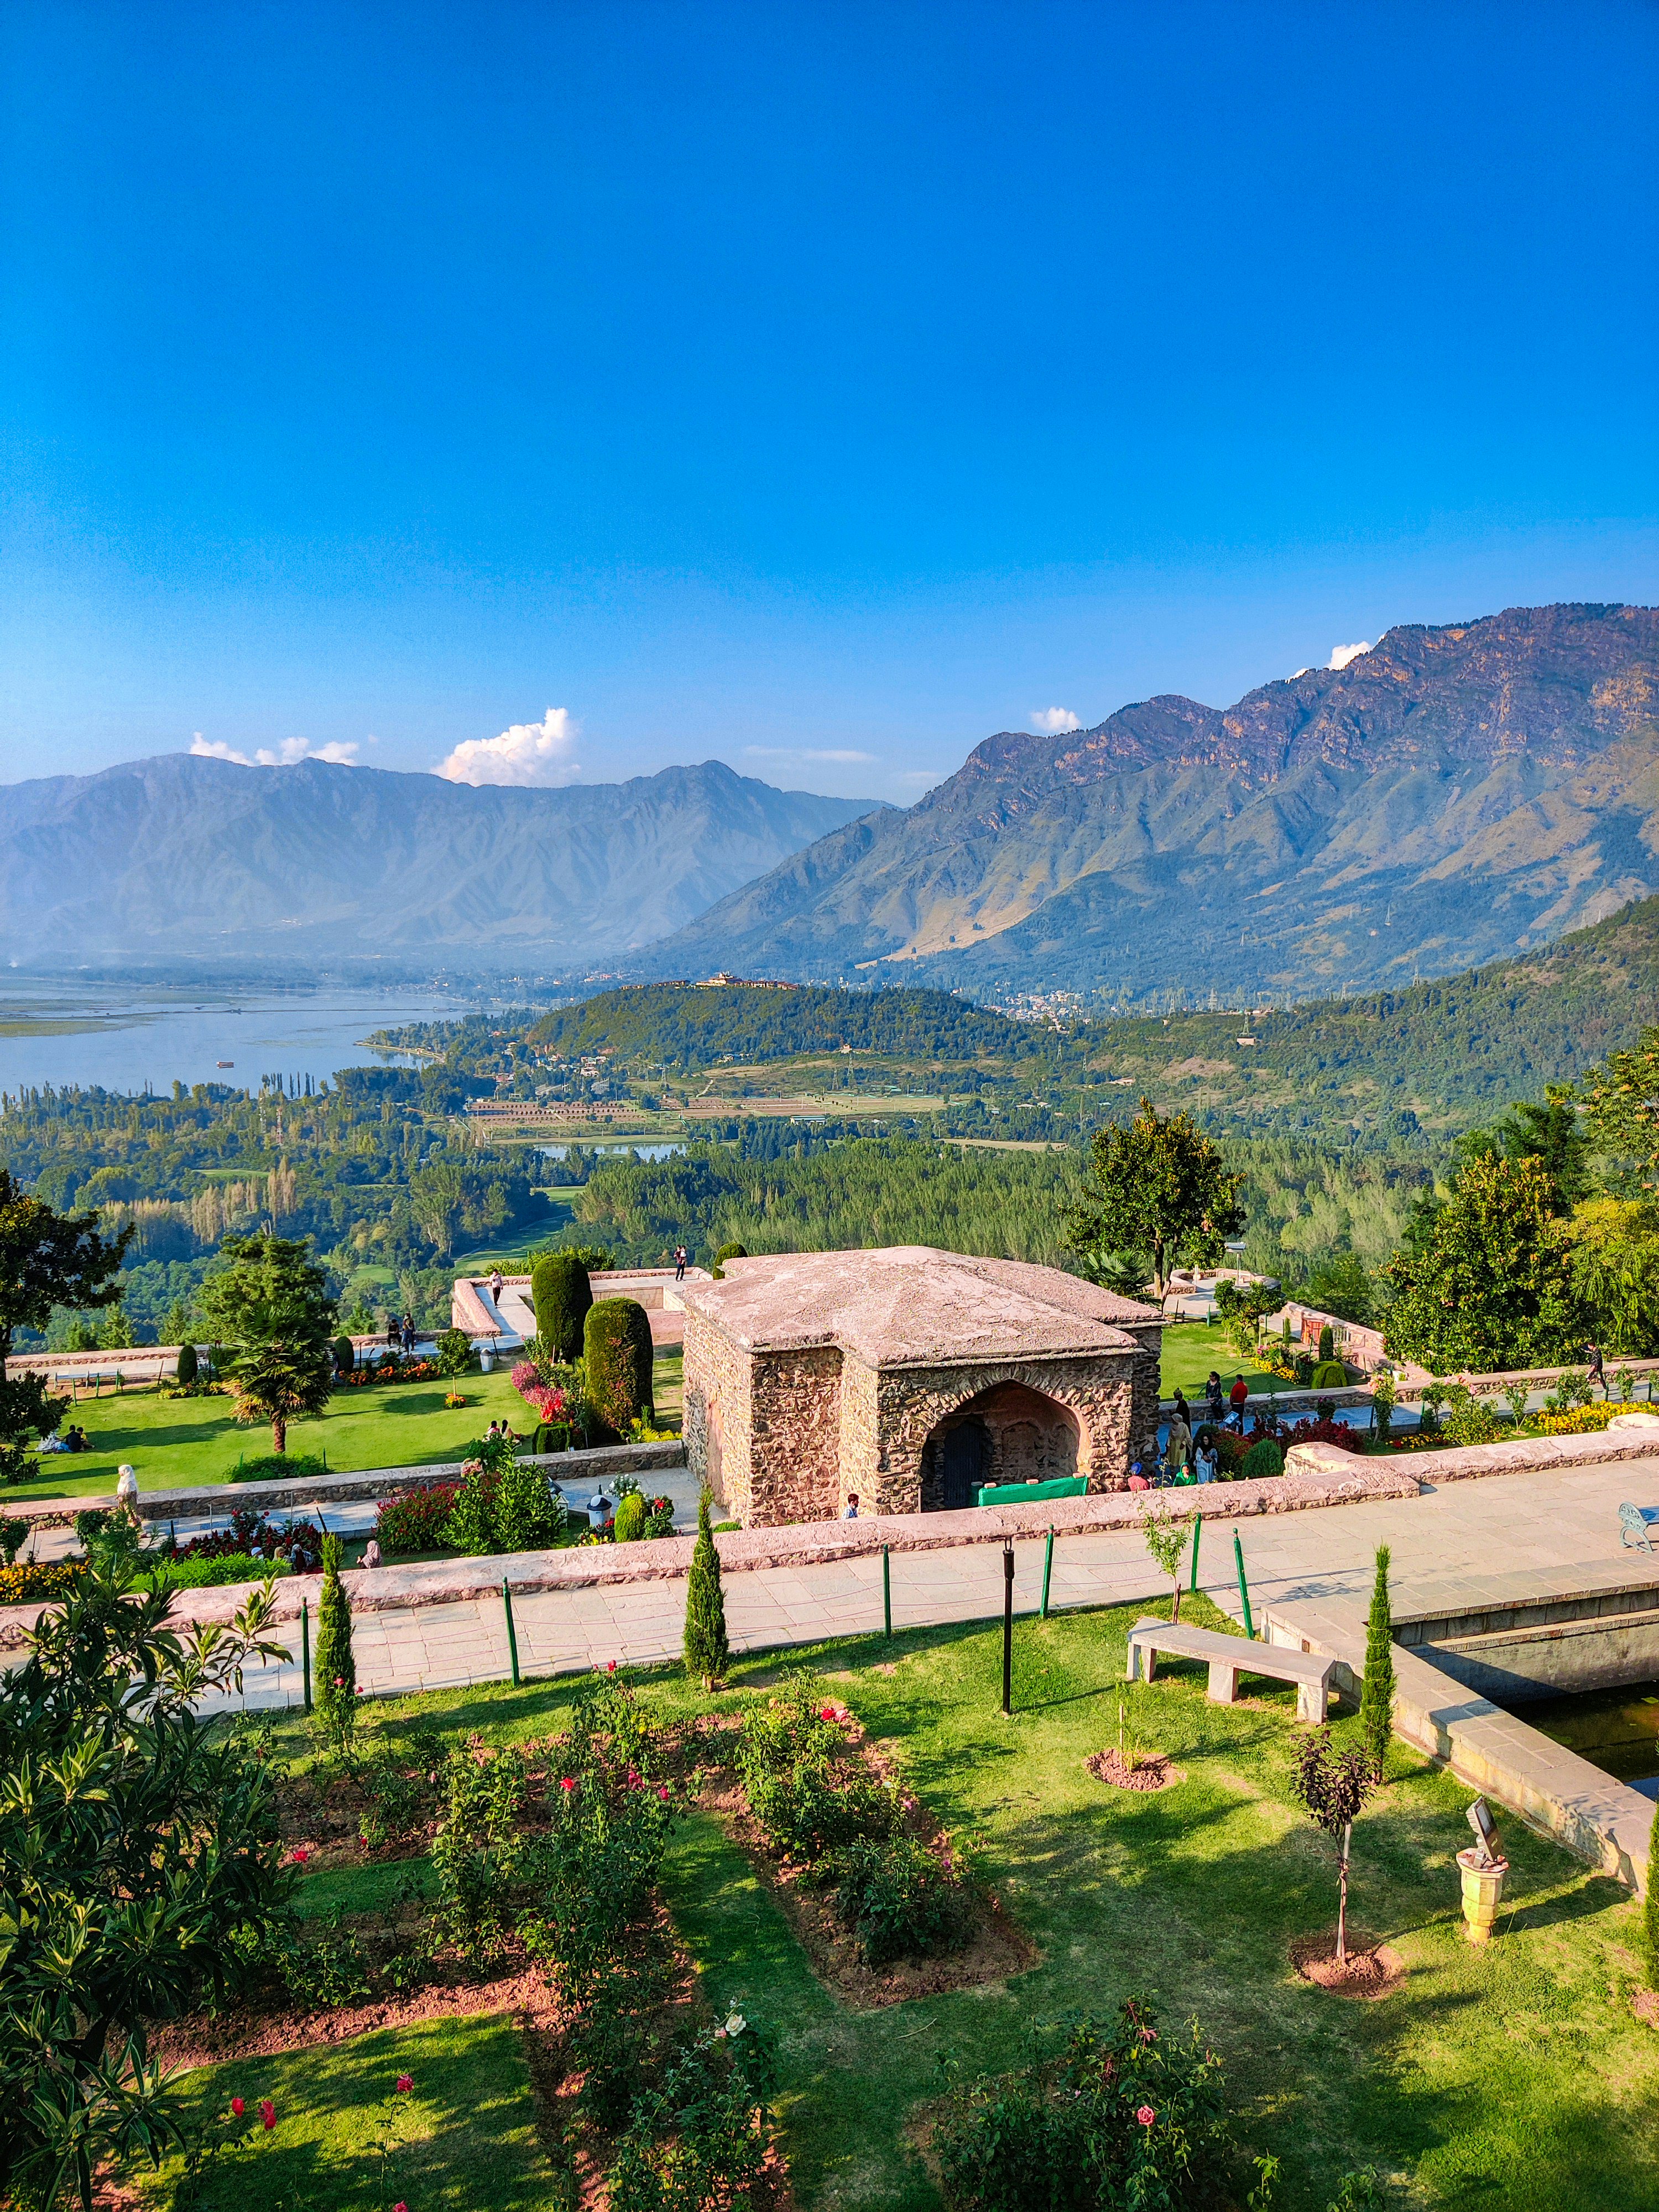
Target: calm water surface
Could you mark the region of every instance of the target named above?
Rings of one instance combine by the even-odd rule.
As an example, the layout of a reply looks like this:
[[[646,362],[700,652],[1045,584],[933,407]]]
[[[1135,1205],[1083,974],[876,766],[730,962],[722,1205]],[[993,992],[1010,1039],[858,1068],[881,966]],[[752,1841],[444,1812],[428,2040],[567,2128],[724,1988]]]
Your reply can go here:
[[[35,1086],[100,1085],[116,1091],[167,1091],[173,1082],[220,1081],[240,1088],[257,1086],[261,1073],[277,1071],[319,1079],[352,1064],[418,1064],[407,1056],[377,1053],[361,1043],[374,1030],[421,1020],[453,1020],[480,1009],[487,1000],[431,991],[340,988],[289,992],[111,984],[0,976],[0,1092]]]

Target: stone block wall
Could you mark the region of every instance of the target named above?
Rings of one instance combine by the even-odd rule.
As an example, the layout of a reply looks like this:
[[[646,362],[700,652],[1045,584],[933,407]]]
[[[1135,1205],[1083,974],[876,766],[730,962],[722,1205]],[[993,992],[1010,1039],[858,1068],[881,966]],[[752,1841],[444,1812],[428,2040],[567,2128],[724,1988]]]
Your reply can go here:
[[[748,1523],[750,1517],[750,1486],[752,1358],[702,1316],[687,1310],[684,1355],[684,1434],[688,1465],[701,1483],[707,1483],[732,1516]]]
[[[921,1510],[924,1451],[930,1434],[943,1420],[985,1393],[1009,1383],[1020,1384],[1068,1410],[1078,1422],[1076,1471],[1085,1475],[1091,1492],[1121,1489],[1127,1484],[1132,1434],[1137,1419],[1137,1386],[1150,1388],[1153,1433],[1157,1419],[1156,1368],[1144,1351],[964,1366],[882,1370],[875,1378],[874,1486],[880,1512]]]
[[[821,1346],[790,1352],[768,1352],[753,1359],[750,1425],[750,1507],[743,1516],[747,1526],[777,1526],[836,1517],[841,1509],[841,1389],[842,1354],[837,1346]]]

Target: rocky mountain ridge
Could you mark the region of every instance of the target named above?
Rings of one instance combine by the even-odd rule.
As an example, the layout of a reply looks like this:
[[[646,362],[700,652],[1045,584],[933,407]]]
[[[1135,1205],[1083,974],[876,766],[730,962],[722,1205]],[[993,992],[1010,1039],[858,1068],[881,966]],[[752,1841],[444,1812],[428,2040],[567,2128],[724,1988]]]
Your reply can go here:
[[[1565,604],[1436,628],[1401,625],[1341,669],[1320,669],[1260,687],[1224,710],[1167,695],[1126,708],[1094,729],[1053,736],[999,732],[913,808],[842,826],[726,899],[646,957],[646,973],[688,974],[718,962],[806,980],[916,980],[991,995],[1062,988],[1133,998],[1156,989],[1301,994],[1389,983],[1472,966],[1586,926],[1659,885],[1659,610]]]
[[[454,784],[439,777],[307,761],[289,768],[252,768],[178,753],[124,764],[90,776],[46,778],[0,787],[0,951],[19,963],[289,960],[297,966],[343,957],[441,957],[457,964],[576,972],[631,955],[873,803],[778,790],[713,761],[616,784],[541,789]]]

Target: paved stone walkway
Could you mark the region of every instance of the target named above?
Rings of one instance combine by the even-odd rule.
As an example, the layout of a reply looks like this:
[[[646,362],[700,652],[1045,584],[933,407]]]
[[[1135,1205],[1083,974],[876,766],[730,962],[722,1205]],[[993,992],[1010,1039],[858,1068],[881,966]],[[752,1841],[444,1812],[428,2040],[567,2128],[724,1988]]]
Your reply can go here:
[[[1390,1545],[1395,1613],[1408,1613],[1417,1594],[1477,1598],[1519,1569],[1537,1568],[1569,1579],[1577,1569],[1624,1564],[1638,1581],[1659,1571],[1659,1559],[1621,1547],[1617,1512],[1620,1500],[1659,1505],[1659,1455],[1575,1470],[1527,1473],[1449,1484],[1415,1498],[1383,1500],[1247,1520],[1240,1524],[1252,1603],[1256,1611],[1328,1596],[1364,1601],[1370,1585],[1376,1546]],[[521,1668],[529,1676],[618,1662],[647,1663],[679,1656],[685,1583],[666,1579],[522,1593],[513,1601]],[[360,1682],[372,1693],[392,1693],[505,1679],[510,1671],[504,1607],[495,1595],[358,1614],[354,1634]],[[883,1618],[879,1555],[726,1572],[728,1632],[738,1652],[880,1630]],[[983,1543],[890,1555],[894,1628],[998,1617],[1003,1601],[1000,1547]],[[1063,1535],[1055,1542],[1050,1601],[1054,1608],[1141,1601],[1166,1589],[1135,1532],[1113,1530]],[[1231,1525],[1210,1522],[1201,1541],[1200,1584],[1237,1616]],[[247,1673],[245,1701],[255,1706],[299,1702],[298,1638],[294,1664]],[[1016,1543],[1016,1611],[1031,1613],[1040,1600],[1044,1543],[1040,1537]]]

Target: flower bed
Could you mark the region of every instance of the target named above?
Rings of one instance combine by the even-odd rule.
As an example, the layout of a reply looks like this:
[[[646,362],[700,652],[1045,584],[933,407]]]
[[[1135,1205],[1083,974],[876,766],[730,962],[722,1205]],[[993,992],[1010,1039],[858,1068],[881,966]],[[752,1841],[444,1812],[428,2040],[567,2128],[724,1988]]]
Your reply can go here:
[[[360,1362],[335,1380],[337,1388],[355,1389],[408,1382],[426,1382],[448,1379],[437,1360],[428,1358],[400,1358],[391,1357],[374,1363]]]
[[[14,1564],[0,1569],[0,1606],[9,1606],[52,1599],[66,1595],[86,1569],[83,1561],[74,1559],[52,1562]]]
[[[737,1839],[785,1912],[821,1981],[862,2008],[997,1979],[1031,1964],[1036,1954],[1003,1914],[999,1899],[980,1887],[949,1835],[903,1787],[889,1762],[867,1744],[861,1725],[845,1706],[827,1700],[810,1675],[790,1677],[780,1695],[750,1709],[738,1735],[704,1734],[702,1755],[729,1769],[706,1786],[702,1800],[728,1817]]]
[[[380,1501],[374,1533],[384,1553],[424,1552],[444,1548],[443,1529],[448,1520],[461,1486],[459,1482],[438,1482],[406,1492],[395,1498]]]

